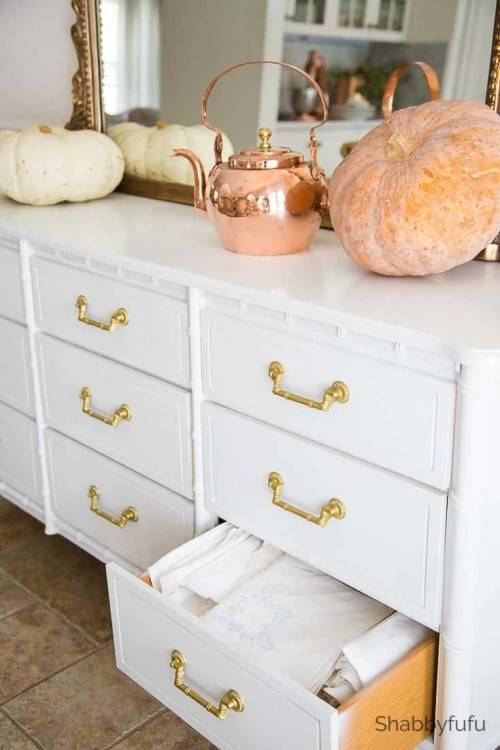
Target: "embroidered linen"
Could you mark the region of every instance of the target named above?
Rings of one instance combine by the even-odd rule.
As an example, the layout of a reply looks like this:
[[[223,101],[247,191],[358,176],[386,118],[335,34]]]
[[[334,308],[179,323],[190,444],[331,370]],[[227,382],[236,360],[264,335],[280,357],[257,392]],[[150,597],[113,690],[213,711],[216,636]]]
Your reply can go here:
[[[345,641],[373,626],[392,611],[387,607],[289,555],[284,554],[273,563],[240,586],[204,615],[203,619],[225,643],[249,651],[260,664],[264,663],[291,678],[309,690],[317,692],[331,673]]]
[[[333,705],[339,705],[400,659],[428,635],[428,629],[353,589],[238,528],[226,524],[220,531],[180,559],[167,555],[148,570],[154,586],[167,596],[203,619],[211,629],[229,645],[246,650],[259,662],[285,674]]]

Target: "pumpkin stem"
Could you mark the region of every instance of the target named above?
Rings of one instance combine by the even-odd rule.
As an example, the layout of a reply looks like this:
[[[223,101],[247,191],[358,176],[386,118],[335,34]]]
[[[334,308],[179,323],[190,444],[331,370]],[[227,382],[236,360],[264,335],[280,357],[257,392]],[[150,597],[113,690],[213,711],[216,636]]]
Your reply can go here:
[[[399,161],[408,158],[418,146],[418,139],[396,132],[388,140],[386,145],[385,152],[386,158],[390,161]]]
[[[167,124],[165,122],[161,121],[157,121],[155,125],[157,129],[163,129],[167,128]]]
[[[47,125],[38,125],[39,131],[42,133],[52,134],[52,129]]]

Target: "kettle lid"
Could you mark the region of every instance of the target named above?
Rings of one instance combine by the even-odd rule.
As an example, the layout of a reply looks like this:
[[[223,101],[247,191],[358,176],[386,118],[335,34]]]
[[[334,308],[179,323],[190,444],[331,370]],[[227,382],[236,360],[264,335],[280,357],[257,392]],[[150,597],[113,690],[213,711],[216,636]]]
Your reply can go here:
[[[237,153],[229,157],[228,164],[230,168],[239,169],[265,169],[288,168],[294,167],[304,163],[304,156],[285,147],[273,147],[270,142],[272,131],[270,128],[262,128],[257,132],[261,142],[257,147],[246,149],[242,149]]]

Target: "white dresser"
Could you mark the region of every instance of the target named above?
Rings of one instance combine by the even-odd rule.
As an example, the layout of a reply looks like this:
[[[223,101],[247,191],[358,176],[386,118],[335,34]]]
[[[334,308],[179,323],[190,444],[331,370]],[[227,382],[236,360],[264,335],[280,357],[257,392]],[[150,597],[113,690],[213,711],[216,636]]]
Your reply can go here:
[[[221,517],[439,632],[436,750],[494,750],[500,743],[498,700],[500,693],[500,577],[497,572],[500,526],[497,447],[500,439],[500,266],[476,263],[428,279],[386,279],[363,272],[344,255],[334,233],[321,231],[311,252],[285,258],[242,258],[221,250],[212,227],[187,207],[118,195],[106,200],[84,205],[34,209],[0,201],[0,493],[46,522],[47,533],[60,533],[109,563],[108,572],[118,666],[223,750],[402,750],[416,746],[426,731],[375,731],[375,716],[412,720],[411,710],[431,708],[435,683],[433,638],[337,711],[282,675],[271,672],[217,640],[193,614],[169,602],[137,575],[166,553],[180,560],[199,554]],[[177,688],[169,661],[177,649],[186,659],[184,680],[215,705],[231,687],[244,697],[245,711],[224,709],[222,721]],[[474,715],[470,729],[458,731]]]

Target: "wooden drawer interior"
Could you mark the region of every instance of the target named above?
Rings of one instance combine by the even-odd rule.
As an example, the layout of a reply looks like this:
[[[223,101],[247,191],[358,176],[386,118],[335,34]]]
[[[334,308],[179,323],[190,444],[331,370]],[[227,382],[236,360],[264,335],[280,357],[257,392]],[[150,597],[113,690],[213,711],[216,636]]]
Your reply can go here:
[[[409,750],[413,749],[429,735],[428,727],[434,717],[438,650],[438,637],[436,633],[419,645],[405,658],[345,703],[339,707],[339,750]],[[376,717],[382,717],[379,727],[387,726],[389,716],[403,726],[403,722],[415,720],[415,726],[424,726],[422,730],[406,731],[376,731]]]

